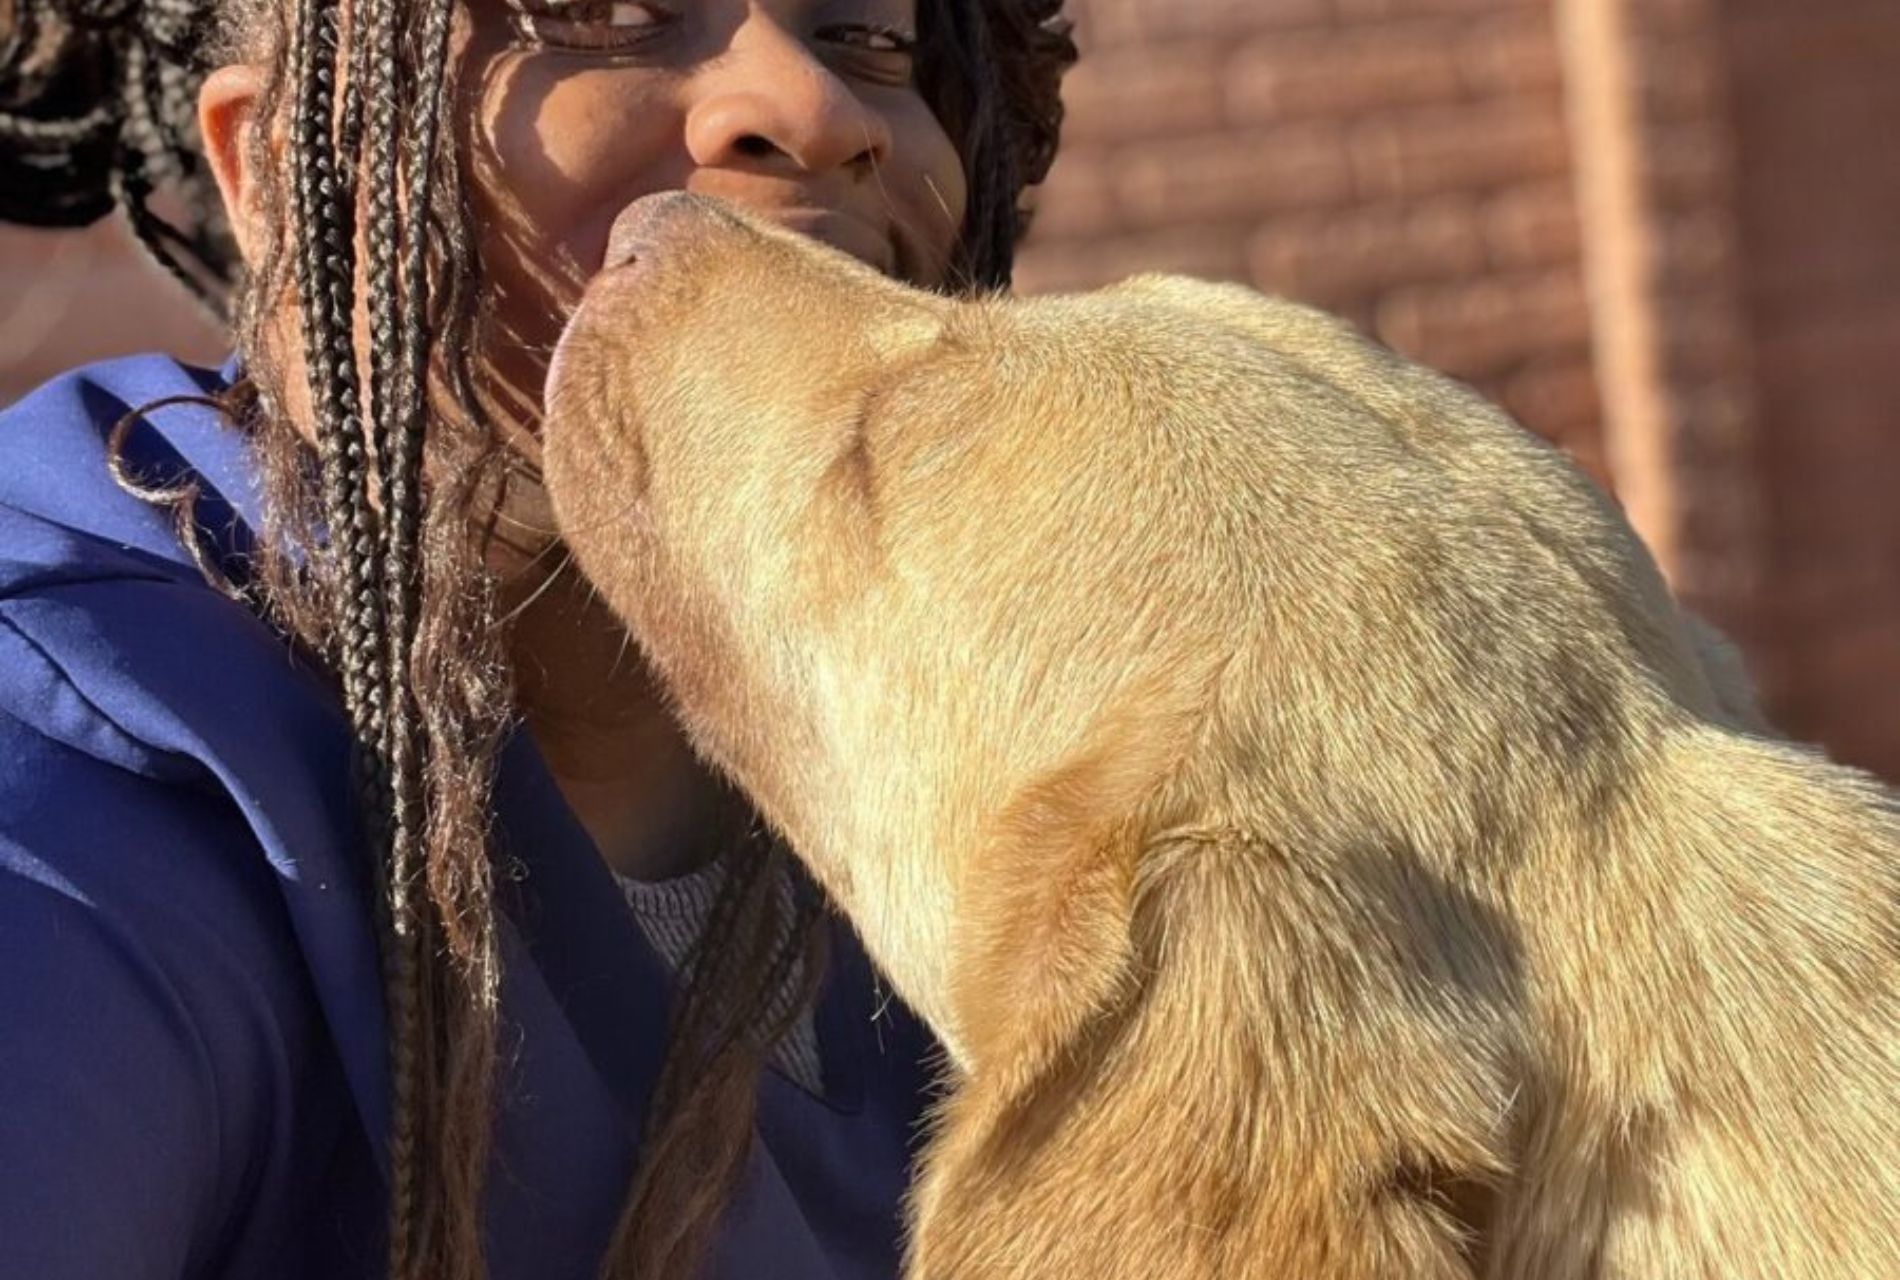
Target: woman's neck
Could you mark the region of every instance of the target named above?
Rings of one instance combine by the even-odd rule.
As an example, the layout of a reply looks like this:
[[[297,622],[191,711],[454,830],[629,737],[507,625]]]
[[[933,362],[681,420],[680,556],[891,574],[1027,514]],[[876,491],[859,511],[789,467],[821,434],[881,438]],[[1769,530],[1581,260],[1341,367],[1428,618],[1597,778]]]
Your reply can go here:
[[[620,623],[569,565],[522,605],[510,640],[519,707],[536,744],[567,801],[609,865],[619,874],[651,881],[681,874],[702,864],[716,852],[720,820],[734,804],[732,790],[697,759],[659,695],[652,673]]]

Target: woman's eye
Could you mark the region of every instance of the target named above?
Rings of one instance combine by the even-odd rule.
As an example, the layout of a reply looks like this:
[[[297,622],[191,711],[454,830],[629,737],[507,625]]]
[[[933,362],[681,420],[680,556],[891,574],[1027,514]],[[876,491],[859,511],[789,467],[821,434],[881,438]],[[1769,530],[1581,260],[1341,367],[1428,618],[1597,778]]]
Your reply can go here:
[[[514,18],[519,36],[530,45],[553,50],[611,54],[636,51],[665,31],[678,18],[675,12],[653,0],[522,0]]]
[[[852,74],[881,83],[908,85],[914,76],[917,41],[915,35],[890,27],[866,24],[828,26],[815,34],[820,40],[838,47]]]

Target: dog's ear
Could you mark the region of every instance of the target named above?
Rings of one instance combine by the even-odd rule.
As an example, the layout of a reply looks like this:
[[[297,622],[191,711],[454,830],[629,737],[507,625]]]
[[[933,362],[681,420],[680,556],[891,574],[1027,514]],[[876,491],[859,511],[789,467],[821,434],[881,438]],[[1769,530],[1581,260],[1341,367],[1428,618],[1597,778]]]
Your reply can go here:
[[[1130,695],[1097,723],[1086,747],[1021,790],[1005,808],[987,842],[963,872],[951,993],[960,1046],[973,1073],[1008,1072],[1026,1082],[1111,1007],[1129,976],[1133,960],[1132,925],[1135,873],[1147,833],[1156,823],[1152,801],[1175,773],[1191,742],[1200,707],[1183,705],[1178,684],[1173,695]]]

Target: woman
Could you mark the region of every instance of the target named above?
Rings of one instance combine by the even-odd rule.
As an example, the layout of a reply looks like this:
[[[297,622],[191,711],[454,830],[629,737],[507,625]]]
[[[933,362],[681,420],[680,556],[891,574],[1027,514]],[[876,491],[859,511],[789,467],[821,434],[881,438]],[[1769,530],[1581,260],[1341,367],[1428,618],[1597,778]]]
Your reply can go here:
[[[627,201],[677,186],[739,200],[922,285],[989,288],[1006,282],[1022,190],[1047,170],[1070,46],[1052,0],[303,0],[15,0],[0,18],[0,217],[49,225],[86,223],[119,206],[161,261],[235,318],[238,358],[216,373],[149,356],[76,371],[0,414],[0,1131],[0,1274],[45,1277],[368,1275],[874,1277],[896,1270],[899,1201],[925,1082],[927,1038],[881,999],[850,938],[833,933],[743,804],[693,761],[621,631],[566,565],[535,479],[535,428],[545,355]],[[165,182],[182,194],[184,217],[161,218],[151,192]]]

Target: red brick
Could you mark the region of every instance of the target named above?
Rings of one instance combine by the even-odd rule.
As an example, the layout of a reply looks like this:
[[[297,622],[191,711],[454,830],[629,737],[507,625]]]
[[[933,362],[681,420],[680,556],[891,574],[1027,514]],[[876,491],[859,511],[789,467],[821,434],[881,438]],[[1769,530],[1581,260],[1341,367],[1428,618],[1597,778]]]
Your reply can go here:
[[[1842,732],[1847,728],[1836,715],[1824,718],[1824,730],[1844,745],[1852,741],[1857,752],[1900,745],[1886,735],[1899,726],[1892,715],[1900,706],[1877,695],[1893,691],[1894,654],[1900,653],[1900,614],[1890,612],[1859,618],[1829,615],[1828,626],[1815,628],[1798,648],[1806,675],[1804,683],[1812,700],[1850,713],[1857,720],[1873,708],[1885,713],[1880,734],[1863,737]]]
[[[1670,380],[1689,385],[1704,381],[1721,382],[1737,381],[1749,358],[1745,318],[1727,297],[1679,298],[1659,314],[1656,329],[1657,358]]]
[[[1267,37],[1254,41],[1236,55],[1227,73],[1227,110],[1237,122],[1267,122],[1312,115],[1366,114],[1384,108],[1457,102],[1462,88],[1453,31],[1442,24],[1292,37]]]
[[[1721,49],[1704,40],[1682,39],[1652,43],[1643,47],[1632,61],[1631,72],[1638,110],[1649,120],[1706,119],[1723,107],[1725,90]]]
[[[1891,72],[1900,51],[1900,12],[1881,0],[1837,1],[1804,6],[1745,7],[1725,25],[1728,112],[1719,122],[1732,138],[1730,189],[1761,410],[1760,475],[1773,519],[1769,548],[1775,612],[1789,669],[1790,728],[1824,742],[1832,754],[1900,781],[1900,509],[1893,480],[1900,472],[1900,359],[1900,254],[1893,231],[1900,213],[1900,155],[1891,138],[1900,103]]]
[[[1656,42],[1684,37],[1706,39],[1716,34],[1717,7],[1728,0],[1637,0],[1624,8],[1634,40],[1639,47]]]
[[[1681,124],[1664,124],[1646,128],[1644,141],[1636,162],[1638,179],[1642,182],[1655,211],[1661,213],[1729,200],[1732,177],[1729,139],[1700,120]]]
[[[1223,50],[1203,40],[1160,47],[1140,46],[1110,49],[1083,58],[1064,81],[1063,94],[1068,113],[1064,127],[1065,146],[1068,142],[1122,141],[1157,135],[1206,133],[1216,127],[1222,119]]]
[[[1599,431],[1594,428],[1539,433],[1557,447],[1601,489],[1614,499],[1615,495],[1614,477],[1605,452],[1605,444]]]
[[[1046,182],[1031,194],[1029,202],[1033,210],[1032,235],[1040,238],[1088,236],[1111,233],[1116,227],[1115,199],[1111,182],[1112,156],[1106,150],[1078,146],[1062,150]]]
[[[1900,16],[1886,0],[1828,0],[1792,7],[1779,0],[1752,9],[1733,0],[1726,0],[1725,44],[1739,70],[1750,74],[1760,67],[1786,76],[1828,67],[1837,72],[1858,66],[1889,66],[1896,51],[1900,51]]]
[[[1090,0],[1086,18],[1086,35],[1091,44],[1105,47],[1141,42],[1156,43],[1178,37],[1225,37],[1254,32],[1323,25],[1329,20],[1328,0]]]
[[[1894,477],[1900,476],[1900,439],[1893,430],[1900,402],[1890,386],[1870,393],[1856,383],[1808,388],[1785,381],[1760,397],[1762,421],[1778,428],[1784,423],[1799,423],[1800,435],[1777,439],[1771,483],[1776,490],[1798,495],[1807,488],[1827,491],[1831,501],[1873,500],[1870,485],[1883,477],[1892,493]],[[1900,543],[1900,504],[1884,501],[1872,503],[1881,525]]]
[[[1489,277],[1453,285],[1400,289],[1387,296],[1377,310],[1376,333],[1392,347],[1458,377],[1478,377],[1497,373],[1525,359],[1547,351],[1585,348],[1589,341],[1589,314],[1581,282],[1573,271],[1521,277]]]
[[[1830,557],[1813,555],[1806,551],[1794,551],[1777,544],[1775,558],[1778,584],[1777,597],[1783,615],[1803,625],[1823,617],[1840,626],[1858,625],[1861,619],[1883,617],[1893,610],[1894,572],[1892,565],[1864,560],[1841,563]],[[1789,640],[1797,641],[1813,633],[1804,625]]]
[[[1507,14],[1478,23],[1467,31],[1458,46],[1458,65],[1463,86],[1477,97],[1543,94],[1555,96],[1563,87],[1562,61],[1549,10]]]
[[[1612,479],[1605,455],[1600,423],[1601,406],[1596,374],[1586,349],[1541,354],[1495,382],[1494,400],[1521,424],[1561,448],[1607,491]]]
[[[1900,38],[1883,50],[1855,55],[1851,60],[1830,59],[1817,68],[1737,77],[1733,85],[1735,132],[1735,191],[1750,249],[1750,281],[1784,287],[1821,275],[1869,286],[1868,272],[1881,273],[1889,290],[1900,280],[1900,151],[1892,136],[1900,114],[1900,85],[1892,71],[1900,62]]]
[[[1691,497],[1698,492],[1696,468],[1710,468],[1716,494],[1725,493],[1731,477],[1726,462],[1751,450],[1758,422],[1757,407],[1752,387],[1730,369],[1712,374],[1685,364],[1661,389],[1660,398],[1670,433],[1670,450],[1678,462],[1680,492]]]
[[[1778,511],[1777,538],[1791,552],[1823,551],[1845,562],[1870,555],[1900,575],[1900,515],[1893,500],[1894,450],[1868,438],[1858,444],[1852,438],[1793,448],[1783,441],[1775,454],[1776,465],[1768,483]],[[1830,423],[1807,420],[1802,425],[1817,433],[1830,430]],[[1878,427],[1877,419],[1864,423],[1868,437]]]
[[[1581,219],[1574,194],[1568,181],[1558,181],[1507,190],[1485,202],[1482,227],[1492,265],[1508,270],[1575,262],[1581,254]]]
[[[1244,279],[1244,228],[1196,227],[1135,236],[1095,239],[1086,242],[1031,245],[1019,257],[1015,275],[1016,291],[1025,294],[1077,291],[1098,287],[1141,273],[1162,272],[1219,280]]]
[[[1651,266],[1655,288],[1673,293],[1723,285],[1732,281],[1737,264],[1737,247],[1731,212],[1727,207],[1710,204],[1681,213],[1655,218],[1650,233]]]
[[[1863,389],[1878,394],[1896,421],[1900,421],[1900,362],[1893,357],[1900,351],[1900,293],[1883,289],[1834,295],[1825,292],[1781,306],[1754,309],[1761,377],[1767,385],[1810,396],[1836,389]],[[1900,432],[1887,436],[1900,449]]]
[[[1538,9],[1546,7],[1552,0],[1333,0],[1335,8],[1341,18],[1348,20],[1368,20],[1402,18],[1411,16],[1452,14],[1459,15],[1484,14],[1517,9]]]
[[[1586,347],[1536,357],[1501,383],[1499,404],[1526,426],[1552,438],[1567,437],[1581,430],[1595,434],[1601,415],[1601,400],[1597,375]]]
[[[1120,214],[1129,228],[1152,228],[1176,224],[1233,220],[1291,209],[1338,204],[1350,196],[1352,179],[1349,158],[1336,133],[1328,128],[1287,129],[1214,135],[1188,140],[1138,144],[1119,153],[1113,179]]]
[[[1739,613],[1750,619],[1758,618],[1763,596],[1763,578],[1752,557],[1740,555],[1732,544],[1705,545],[1690,541],[1675,546],[1670,561],[1660,565],[1673,592],[1686,606],[1706,617],[1720,616],[1722,611],[1710,607],[1710,602],[1737,602],[1726,610],[1730,616]],[[1764,691],[1772,687],[1786,692],[1786,649],[1773,640],[1773,633],[1759,629],[1751,620],[1752,635],[1769,637],[1746,651],[1749,670],[1758,680],[1777,680],[1775,686],[1763,685]]]
[[[1249,272],[1257,286],[1330,306],[1395,285],[1461,277],[1483,269],[1484,247],[1475,208],[1470,200],[1454,197],[1419,205],[1386,205],[1347,210],[1331,214],[1288,217],[1263,224],[1253,237],[1249,250]]]
[[[1570,152],[1567,133],[1559,104],[1528,101],[1491,103],[1471,107],[1423,112],[1362,122],[1353,129],[1350,140],[1359,193],[1367,199],[1425,195],[1449,191],[1486,189],[1567,173]]]

